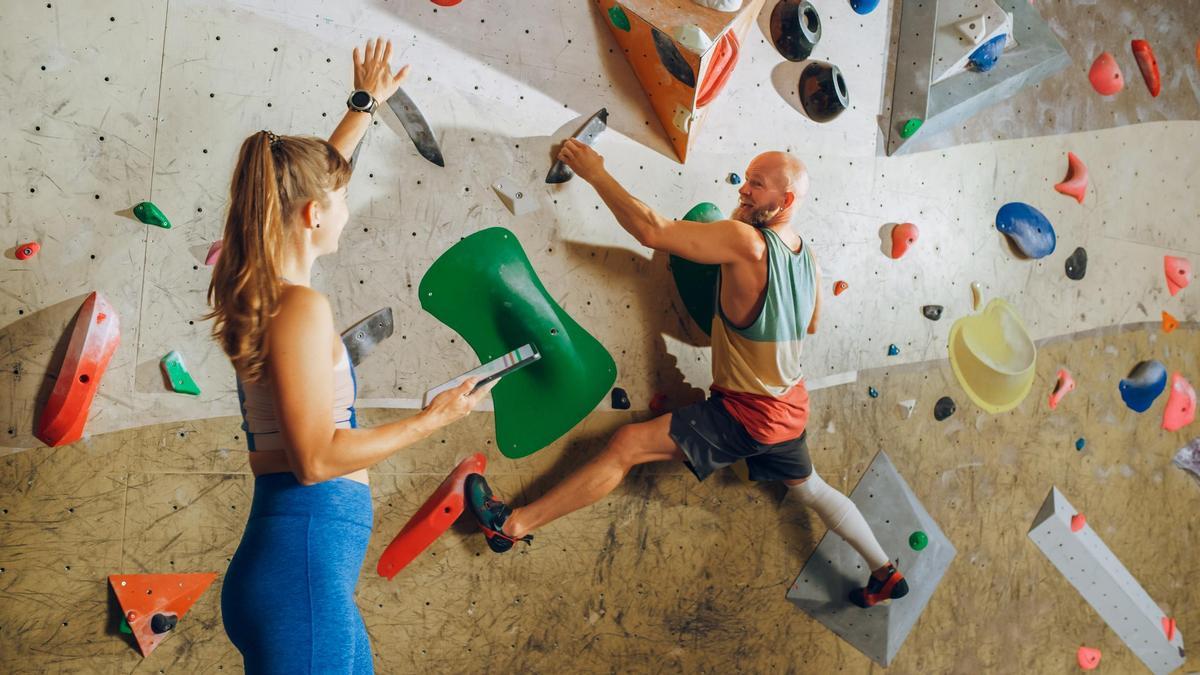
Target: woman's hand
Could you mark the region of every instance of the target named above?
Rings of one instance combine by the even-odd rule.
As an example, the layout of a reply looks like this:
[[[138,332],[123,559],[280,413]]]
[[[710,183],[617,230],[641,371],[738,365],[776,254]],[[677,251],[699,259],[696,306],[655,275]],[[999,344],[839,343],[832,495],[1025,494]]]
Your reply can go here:
[[[361,54],[358,46],[353,49],[354,77],[354,88],[368,91],[382,105],[399,87],[409,72],[409,65],[402,66],[395,75],[391,74],[389,62],[392,51],[392,41],[380,38],[368,40]]]
[[[589,146],[574,138],[570,138],[564,142],[557,158],[563,162],[576,174],[589,183],[593,183],[595,179],[604,173],[604,160],[602,156]]]
[[[499,381],[499,378],[482,386],[476,391],[472,391],[480,378],[470,378],[458,386],[440,393],[431,401],[429,407],[421,411],[439,428],[450,424],[468,415],[475,406],[485,398]]]

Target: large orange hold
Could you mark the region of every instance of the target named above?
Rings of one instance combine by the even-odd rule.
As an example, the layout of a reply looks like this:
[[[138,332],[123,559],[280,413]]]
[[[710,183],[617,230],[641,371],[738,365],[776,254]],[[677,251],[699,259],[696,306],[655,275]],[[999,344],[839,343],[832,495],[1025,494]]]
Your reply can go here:
[[[89,415],[90,406],[108,364],[120,341],[119,319],[114,309],[99,292],[94,292],[85,299],[75,319],[67,351],[54,387],[40,414],[36,436],[51,447],[73,443],[80,438]]]
[[[194,573],[190,574],[156,574],[110,575],[108,579],[121,607],[123,615],[137,641],[143,657],[148,656],[169,634],[176,624],[189,610],[216,578],[217,573]]]
[[[377,565],[377,573],[381,576],[391,579],[428,547],[463,513],[465,504],[464,482],[467,476],[473,473],[483,474],[486,467],[486,457],[481,453],[477,453],[461,461],[409,520],[384,551]]]
[[[1108,52],[1102,52],[1093,63],[1089,72],[1089,78],[1095,90],[1102,95],[1107,96],[1113,95],[1121,91],[1124,86],[1123,76],[1114,56]]]
[[[715,46],[708,70],[699,87],[696,103],[696,107],[704,107],[713,101],[723,90],[738,61],[740,45],[737,35],[733,30],[727,30],[720,38]]]

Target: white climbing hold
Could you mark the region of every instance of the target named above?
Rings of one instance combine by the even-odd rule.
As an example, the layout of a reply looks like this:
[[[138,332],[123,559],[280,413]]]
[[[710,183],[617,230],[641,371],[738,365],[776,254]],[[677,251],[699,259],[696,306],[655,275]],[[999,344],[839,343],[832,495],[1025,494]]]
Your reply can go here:
[[[673,125],[685,134],[690,134],[690,127],[693,117],[692,113],[689,109],[677,104],[673,118]]]
[[[973,44],[978,45],[983,41],[987,34],[987,24],[986,15],[978,15],[956,24],[956,29]]]
[[[916,399],[907,399],[898,402],[900,413],[903,419],[909,419],[914,411],[916,403]]]
[[[493,182],[492,186],[503,203],[514,215],[519,216],[535,211],[539,208],[536,199],[525,190],[517,187],[514,179],[507,177],[502,177]]]
[[[736,12],[742,7],[742,0],[694,0],[695,4],[724,12]]]
[[[674,31],[674,36],[678,42],[686,48],[694,52],[702,54],[712,46],[713,42],[705,32],[695,24],[688,24],[679,27]]]

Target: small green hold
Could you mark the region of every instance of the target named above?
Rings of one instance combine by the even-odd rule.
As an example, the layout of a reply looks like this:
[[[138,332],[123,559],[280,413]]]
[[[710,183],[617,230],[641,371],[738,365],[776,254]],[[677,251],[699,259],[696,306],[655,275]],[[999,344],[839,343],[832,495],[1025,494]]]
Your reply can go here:
[[[161,364],[169,379],[173,390],[178,393],[183,393],[193,395],[200,395],[200,389],[186,368],[181,355],[175,350],[162,357]]]
[[[919,130],[923,123],[923,121],[919,118],[912,118],[905,122],[900,132],[901,138],[906,139],[914,135]]]
[[[628,32],[631,30],[631,25],[629,20],[622,7],[618,4],[614,4],[608,11],[610,19],[614,26],[623,31]]]
[[[157,226],[166,229],[171,229],[171,225],[169,221],[159,208],[154,203],[147,201],[143,201],[133,207],[133,213],[138,220],[145,224]]]
[[[912,533],[909,538],[909,544],[912,549],[918,551],[923,550],[928,544],[928,535],[924,532],[919,530]]]
[[[132,631],[128,623],[124,617],[122,617],[119,629],[121,633],[132,634]]]
[[[1077,451],[1081,451],[1086,447],[1086,441],[1082,436],[1075,441],[1075,446]]]
[[[871,398],[878,398],[879,394],[879,392],[873,387],[868,387],[868,393]]]

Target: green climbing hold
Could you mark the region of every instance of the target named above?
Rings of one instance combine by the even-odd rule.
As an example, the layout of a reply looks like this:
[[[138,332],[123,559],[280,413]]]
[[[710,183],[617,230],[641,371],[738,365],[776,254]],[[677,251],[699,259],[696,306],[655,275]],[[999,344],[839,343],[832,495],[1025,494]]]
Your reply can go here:
[[[623,31],[628,32],[632,29],[628,18],[623,9],[619,4],[614,4],[608,11],[609,18],[615,27]]]
[[[900,132],[901,138],[906,139],[912,136],[919,130],[923,123],[922,119],[916,118],[912,118],[905,122]]]
[[[122,616],[119,628],[121,633],[132,634],[132,631],[126,619]]]
[[[161,365],[169,380],[172,388],[175,392],[193,395],[200,395],[200,390],[185,366],[181,355],[176,351],[172,351],[161,359]]]
[[[147,201],[143,201],[133,207],[133,213],[138,220],[145,224],[157,226],[168,230],[172,227],[169,221],[159,208],[154,203]]]
[[[716,290],[720,267],[713,264],[700,264],[672,254],[669,259],[669,264],[679,294],[688,313],[703,331],[707,335],[711,335],[711,329],[716,309]],[[711,203],[703,202],[693,207],[681,220],[706,223],[723,220],[724,216],[719,208]]]
[[[912,533],[909,538],[909,544],[912,549],[918,551],[923,550],[928,544],[928,537],[926,533],[918,530]]]

